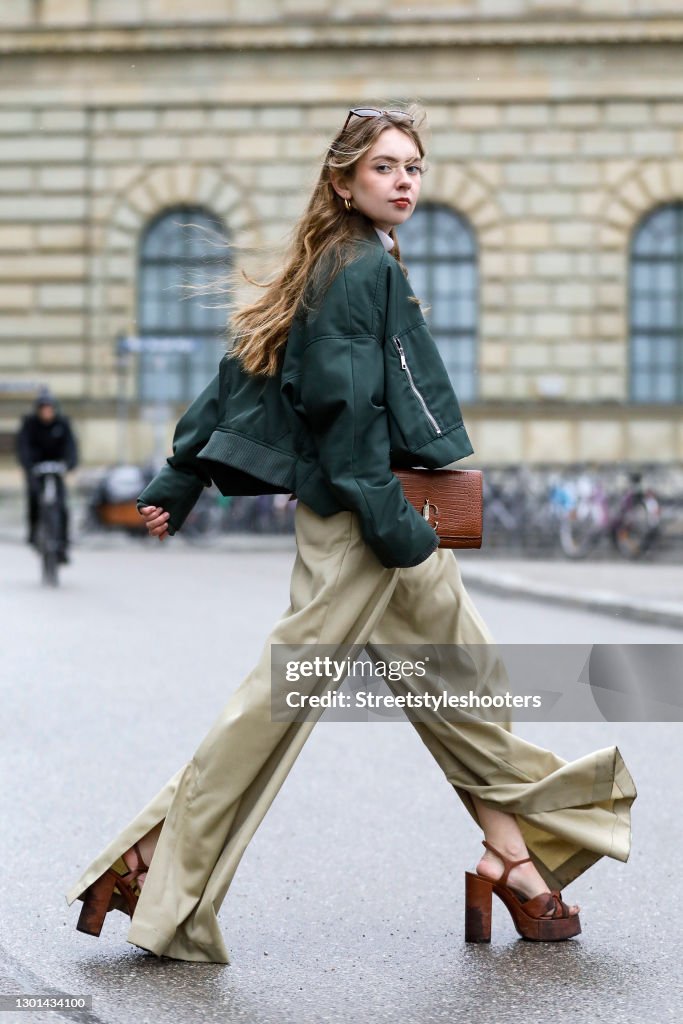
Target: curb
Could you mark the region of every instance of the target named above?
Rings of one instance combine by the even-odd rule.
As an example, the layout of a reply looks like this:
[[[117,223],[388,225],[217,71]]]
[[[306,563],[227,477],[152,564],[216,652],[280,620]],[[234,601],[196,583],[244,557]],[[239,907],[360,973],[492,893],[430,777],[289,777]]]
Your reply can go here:
[[[545,604],[549,603],[596,612],[613,617],[619,617],[683,630],[683,604],[637,600],[612,591],[568,591],[552,585],[530,581],[514,573],[502,572],[493,577],[491,573],[467,566],[460,566],[464,584],[500,596],[519,596]]]
[[[566,590],[554,585],[531,581],[517,574],[504,571],[496,572],[460,562],[461,574],[466,586],[502,597],[520,597],[541,603],[580,609],[618,618],[658,625],[677,630],[683,630],[683,604],[642,600],[627,597],[615,591],[594,590],[590,591]],[[234,533],[204,544],[200,541],[186,542],[186,547],[195,546],[197,550],[208,549],[243,553],[256,550],[260,553],[296,550],[295,535],[259,535]],[[106,534],[100,538],[94,536],[85,544],[74,542],[74,550],[117,550],[121,544],[113,543]],[[0,543],[21,543],[21,533],[10,529],[0,530]]]

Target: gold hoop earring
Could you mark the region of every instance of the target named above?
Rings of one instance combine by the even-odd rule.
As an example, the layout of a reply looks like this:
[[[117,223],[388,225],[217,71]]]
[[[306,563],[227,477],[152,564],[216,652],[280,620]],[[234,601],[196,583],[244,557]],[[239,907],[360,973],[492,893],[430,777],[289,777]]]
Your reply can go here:
[[[344,198],[344,205],[347,212],[351,212],[352,210],[352,205],[350,199],[346,198]]]

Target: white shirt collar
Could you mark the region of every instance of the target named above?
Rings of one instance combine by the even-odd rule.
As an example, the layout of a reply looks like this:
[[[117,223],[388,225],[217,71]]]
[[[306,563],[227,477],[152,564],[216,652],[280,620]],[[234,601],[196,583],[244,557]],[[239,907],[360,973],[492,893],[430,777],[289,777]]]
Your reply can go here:
[[[378,236],[382,242],[385,250],[389,252],[394,248],[394,241],[387,233],[375,226],[374,228]]]

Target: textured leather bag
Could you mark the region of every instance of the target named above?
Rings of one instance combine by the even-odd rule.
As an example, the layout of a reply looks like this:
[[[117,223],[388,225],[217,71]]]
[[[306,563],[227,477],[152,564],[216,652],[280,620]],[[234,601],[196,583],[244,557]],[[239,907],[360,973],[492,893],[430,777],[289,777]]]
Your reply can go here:
[[[400,481],[406,498],[434,528],[439,538],[439,547],[458,548],[480,548],[482,541],[482,470],[438,470],[391,468]]]

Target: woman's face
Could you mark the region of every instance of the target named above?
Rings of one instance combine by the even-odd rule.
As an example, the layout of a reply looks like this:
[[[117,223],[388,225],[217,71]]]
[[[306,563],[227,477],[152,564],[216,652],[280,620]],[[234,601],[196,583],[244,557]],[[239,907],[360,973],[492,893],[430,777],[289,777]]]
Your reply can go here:
[[[353,205],[371,219],[375,226],[387,232],[395,225],[401,224],[410,217],[415,208],[421,188],[422,160],[416,145],[409,135],[394,126],[384,130],[367,153],[361,158],[356,167],[354,176],[338,187],[333,180],[333,186],[340,196],[351,199]]]

